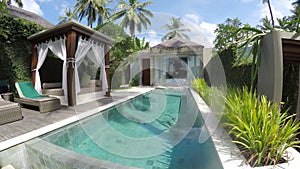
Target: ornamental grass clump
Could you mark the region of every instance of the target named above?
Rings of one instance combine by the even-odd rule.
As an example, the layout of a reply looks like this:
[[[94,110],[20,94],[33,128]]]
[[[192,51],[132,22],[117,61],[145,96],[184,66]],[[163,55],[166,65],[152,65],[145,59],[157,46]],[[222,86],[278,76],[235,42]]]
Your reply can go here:
[[[257,166],[274,165],[282,161],[288,147],[298,147],[300,142],[296,138],[300,123],[297,123],[293,115],[288,115],[288,111],[282,112],[280,110],[280,106],[273,104],[264,96],[257,95],[256,92],[252,92],[246,88],[241,89],[243,90],[230,90],[227,94],[225,101],[224,123],[225,127],[229,130],[229,134],[231,134],[235,143],[238,144],[247,161],[251,166]]]
[[[192,85],[191,83],[192,87],[193,88],[197,91],[207,104],[209,104],[211,100],[212,96],[212,90],[207,84],[204,79],[196,78],[198,79],[193,80]]]

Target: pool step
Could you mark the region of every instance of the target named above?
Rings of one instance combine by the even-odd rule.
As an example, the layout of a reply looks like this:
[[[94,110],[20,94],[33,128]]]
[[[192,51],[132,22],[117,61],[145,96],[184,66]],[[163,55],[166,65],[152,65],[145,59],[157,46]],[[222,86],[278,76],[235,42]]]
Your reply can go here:
[[[11,165],[7,165],[7,166],[0,168],[3,169],[16,169]]]

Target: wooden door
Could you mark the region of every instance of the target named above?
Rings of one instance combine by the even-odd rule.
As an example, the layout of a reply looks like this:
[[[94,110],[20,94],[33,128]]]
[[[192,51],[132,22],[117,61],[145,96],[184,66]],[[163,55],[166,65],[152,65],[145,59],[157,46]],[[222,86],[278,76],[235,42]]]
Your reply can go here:
[[[150,59],[142,59],[142,69],[143,67],[142,76],[142,85],[145,86],[150,86]]]

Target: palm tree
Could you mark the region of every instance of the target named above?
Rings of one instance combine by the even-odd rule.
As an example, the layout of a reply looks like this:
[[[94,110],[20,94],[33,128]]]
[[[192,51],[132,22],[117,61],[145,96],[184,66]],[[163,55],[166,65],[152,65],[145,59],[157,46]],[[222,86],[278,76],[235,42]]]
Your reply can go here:
[[[18,6],[22,8],[23,6],[22,0],[14,0],[17,4]],[[11,0],[2,0],[2,2],[8,5],[11,5]]]
[[[273,14],[272,11],[271,7],[270,0],[262,0],[263,3],[267,3],[268,5],[269,10],[271,18],[272,24],[273,29],[275,27]]]
[[[129,3],[125,2],[124,0],[120,0],[120,2],[117,7],[121,9],[110,17],[110,20],[114,21],[123,17],[123,19],[120,24],[122,28],[129,28],[131,37],[134,38],[135,36],[135,32],[136,28],[140,33],[142,29],[143,26],[146,30],[147,29],[147,25],[151,25],[151,23],[148,17],[153,17],[153,15],[150,11],[145,9],[145,7],[153,3],[151,2],[146,2],[140,3],[136,0],[129,0]]]
[[[294,25],[296,29],[296,32],[299,33],[300,16],[300,0],[297,0],[291,4],[294,6],[294,9],[290,11],[294,14],[290,17],[295,21],[293,22],[297,23],[295,24]]]
[[[76,14],[69,8],[68,7],[65,11],[64,10],[65,14],[64,16],[59,16],[58,20],[60,21],[59,24],[61,23],[65,23],[65,22],[73,20],[77,20],[78,18]]]
[[[78,16],[79,21],[80,21],[85,17],[87,17],[88,25],[89,26],[92,28],[93,23],[98,19],[98,24],[100,24],[102,23],[108,18],[110,9],[105,6],[109,4],[109,1],[107,0],[77,0],[76,4],[75,5],[74,13]]]
[[[189,37],[185,34],[183,33],[186,32],[190,32],[190,29],[186,28],[181,28],[185,25],[181,22],[181,18],[177,18],[173,17],[171,19],[170,17],[171,25],[168,24],[164,25],[164,28],[169,31],[171,31],[166,34],[166,35],[163,36],[162,41],[171,39],[175,37],[181,37],[181,38],[183,37],[187,39],[189,39]]]
[[[271,30],[275,29],[274,28],[271,24],[270,20],[267,18],[267,16],[263,18],[259,21],[263,24],[262,25],[258,25],[257,27],[264,31]]]

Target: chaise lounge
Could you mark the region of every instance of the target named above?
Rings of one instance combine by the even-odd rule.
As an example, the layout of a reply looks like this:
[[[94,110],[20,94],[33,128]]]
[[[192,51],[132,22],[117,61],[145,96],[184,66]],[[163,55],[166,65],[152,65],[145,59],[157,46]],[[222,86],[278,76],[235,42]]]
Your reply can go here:
[[[19,95],[19,98],[15,98],[15,101],[21,104],[32,106],[36,106],[38,107],[40,112],[43,113],[60,109],[61,107],[60,99],[56,98],[57,97],[52,97],[41,95],[36,91],[31,83],[32,82],[17,82],[16,81],[15,86]]]
[[[0,125],[11,122],[15,121],[20,120],[23,118],[20,106],[19,105],[19,104],[12,102],[3,100],[0,96]]]

